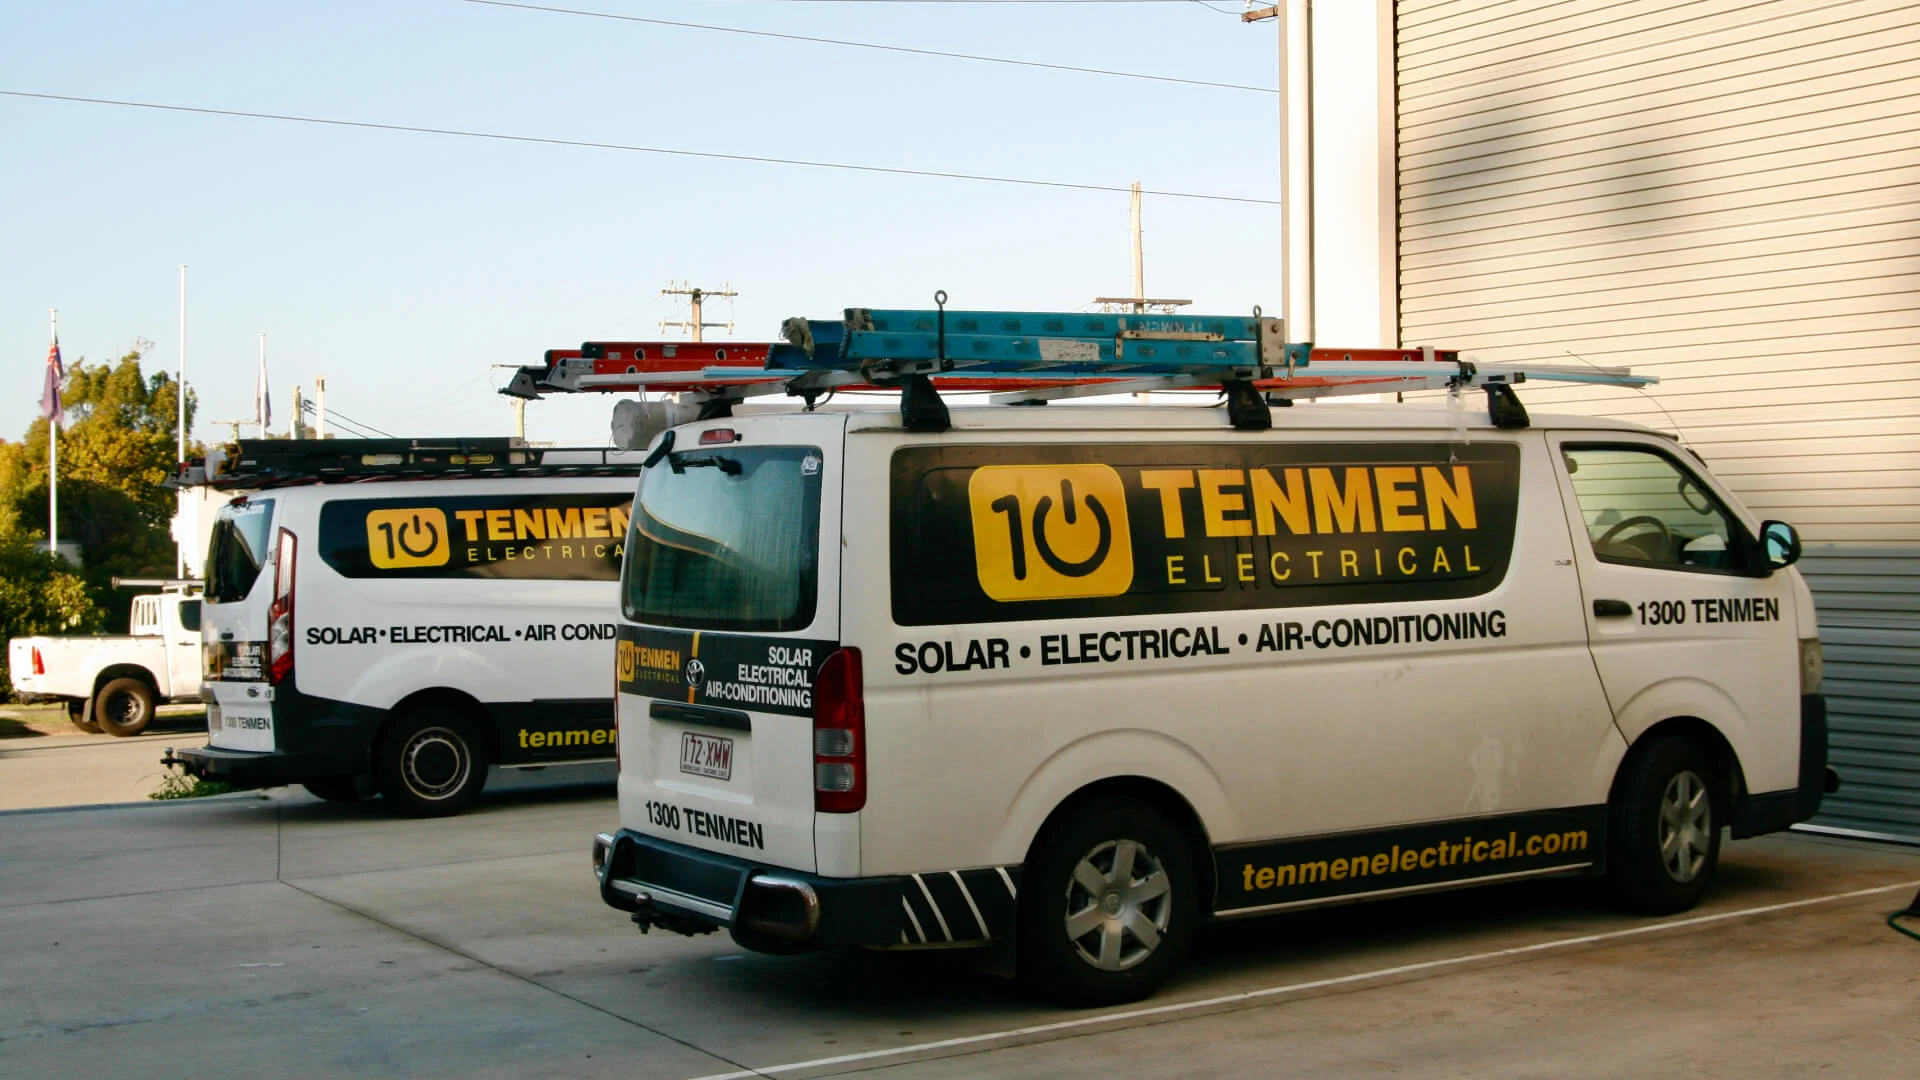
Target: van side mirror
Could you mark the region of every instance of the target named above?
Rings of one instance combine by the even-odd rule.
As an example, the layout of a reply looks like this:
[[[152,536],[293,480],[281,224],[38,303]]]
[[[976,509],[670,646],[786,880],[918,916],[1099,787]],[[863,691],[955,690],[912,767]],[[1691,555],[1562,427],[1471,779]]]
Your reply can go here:
[[[1760,540],[1767,568],[1771,570],[1783,568],[1799,561],[1803,551],[1802,541],[1794,527],[1788,523],[1776,520],[1769,520],[1762,523],[1760,530]]]

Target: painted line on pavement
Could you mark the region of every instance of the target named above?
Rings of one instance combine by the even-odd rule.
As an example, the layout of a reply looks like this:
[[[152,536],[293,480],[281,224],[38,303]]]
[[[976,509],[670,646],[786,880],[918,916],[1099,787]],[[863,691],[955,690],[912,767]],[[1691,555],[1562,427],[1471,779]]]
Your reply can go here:
[[[1418,962],[1369,971],[1182,1002],[892,1048],[801,1061],[699,1077],[694,1080],[739,1080],[930,1052],[1128,1021],[1160,1017],[1263,999],[1544,952],[1853,899],[1894,891],[1920,887],[1919,879],[1894,884],[1587,935],[1448,958]]]

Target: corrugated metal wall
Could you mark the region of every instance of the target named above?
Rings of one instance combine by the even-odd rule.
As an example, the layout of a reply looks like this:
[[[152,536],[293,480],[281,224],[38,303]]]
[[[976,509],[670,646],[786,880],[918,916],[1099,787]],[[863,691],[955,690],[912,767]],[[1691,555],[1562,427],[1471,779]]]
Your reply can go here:
[[[1626,364],[1664,380],[1651,393],[1526,387],[1528,407],[1598,413],[1680,431],[1757,513],[1794,522],[1810,542],[1805,570],[1820,602],[1834,716],[1834,758],[1849,786],[1823,816],[1836,825],[1920,835],[1920,4],[1908,0],[1401,0],[1396,7],[1400,185],[1400,344],[1457,347],[1486,360]]]

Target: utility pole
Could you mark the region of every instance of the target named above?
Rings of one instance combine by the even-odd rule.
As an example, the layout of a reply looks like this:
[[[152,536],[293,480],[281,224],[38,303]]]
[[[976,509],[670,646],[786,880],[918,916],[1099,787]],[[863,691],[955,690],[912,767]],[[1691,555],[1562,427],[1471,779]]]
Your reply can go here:
[[[316,377],[315,383],[316,393],[315,411],[316,431],[316,438],[325,439],[329,437],[327,431],[327,414],[325,402],[326,392],[325,377]]]
[[[290,439],[302,439],[307,438],[304,419],[302,387],[297,383],[292,390],[292,421],[290,431]]]
[[[670,282],[668,287],[662,290],[661,295],[684,295],[690,298],[690,319],[682,321],[661,321],[661,329],[682,328],[690,330],[691,340],[695,342],[703,342],[703,328],[708,327],[723,328],[730,334],[734,328],[732,322],[703,322],[703,301],[708,298],[731,298],[739,295],[725,286],[720,290],[706,290],[688,285],[674,285]]]
[[[1279,20],[1283,281],[1284,311],[1288,340],[1312,342],[1314,335],[1314,271],[1312,121],[1312,0],[1282,0],[1273,6],[1244,12],[1243,23],[1274,19]]]
[[[1138,181],[1131,184],[1130,199],[1130,230],[1132,245],[1132,292],[1130,297],[1096,297],[1094,302],[1109,310],[1126,309],[1135,314],[1147,313],[1151,309],[1168,312],[1179,307],[1190,305],[1193,301],[1186,299],[1164,299],[1146,298],[1144,288],[1144,256],[1142,222],[1141,185]]]
[[[178,377],[176,387],[178,419],[177,465],[184,465],[187,460],[187,411],[185,374],[186,354],[186,314],[187,264],[179,264],[179,344],[177,362]],[[186,578],[185,548],[176,536],[176,578]],[[182,488],[176,491],[177,512],[184,513],[188,498],[188,489]]]

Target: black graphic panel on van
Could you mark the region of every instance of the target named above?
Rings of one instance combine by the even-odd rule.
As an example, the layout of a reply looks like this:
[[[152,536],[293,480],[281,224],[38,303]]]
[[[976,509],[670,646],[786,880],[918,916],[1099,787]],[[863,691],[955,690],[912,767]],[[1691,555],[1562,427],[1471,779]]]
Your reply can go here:
[[[1487,593],[1503,579],[1511,552],[1518,495],[1519,451],[1510,443],[1375,443],[1127,446],[913,447],[896,452],[891,465],[892,605],[896,624],[920,625],[1467,598]]]
[[[354,578],[474,578],[532,580],[617,580],[633,497],[624,491],[331,501],[322,507],[320,518],[320,553],[323,560],[343,576]]]
[[[619,692],[746,711],[811,716],[815,678],[828,655],[838,648],[838,642],[678,630],[625,624],[620,627],[616,648],[616,678]]]

